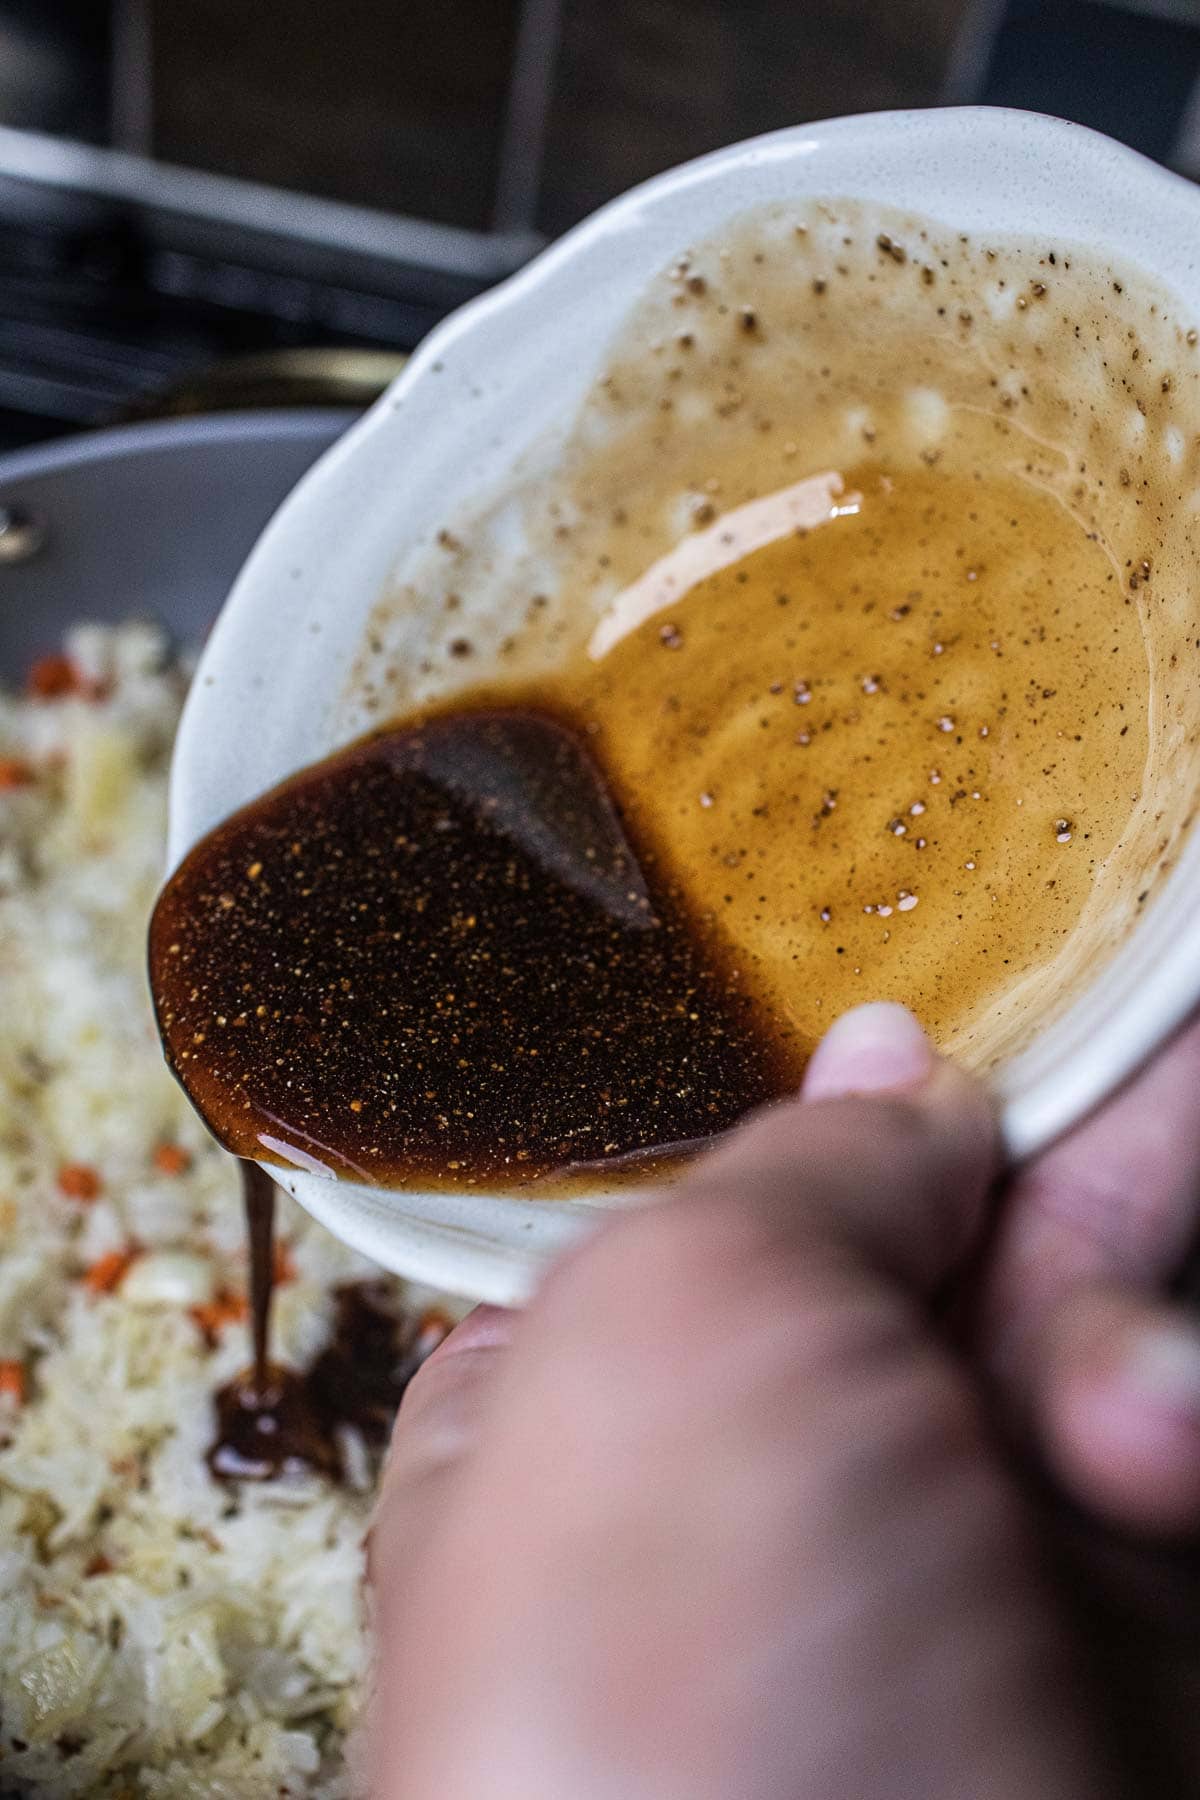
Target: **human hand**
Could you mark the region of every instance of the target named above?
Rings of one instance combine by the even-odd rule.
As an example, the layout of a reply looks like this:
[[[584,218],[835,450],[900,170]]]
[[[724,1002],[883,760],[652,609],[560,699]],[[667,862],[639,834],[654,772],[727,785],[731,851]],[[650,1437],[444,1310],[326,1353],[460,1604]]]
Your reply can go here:
[[[777,1107],[696,1166],[670,1198],[612,1221],[554,1270],[525,1316],[478,1311],[415,1378],[401,1412],[371,1546],[380,1651],[373,1733],[380,1800],[713,1800],[921,1795],[922,1800],[1093,1800],[1110,1791],[1081,1703],[1069,1636],[1040,1583],[1024,1503],[989,1435],[971,1380],[934,1332],[930,1305],[979,1242],[995,1154],[992,1119],[976,1088],[932,1055],[898,1008],[873,1008],[836,1027],[809,1071],[809,1104]]]

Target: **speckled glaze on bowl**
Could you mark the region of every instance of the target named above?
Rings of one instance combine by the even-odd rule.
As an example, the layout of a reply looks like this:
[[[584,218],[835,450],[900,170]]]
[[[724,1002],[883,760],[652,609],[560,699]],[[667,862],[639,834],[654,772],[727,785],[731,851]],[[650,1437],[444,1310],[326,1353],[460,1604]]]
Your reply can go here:
[[[658,269],[751,205],[825,195],[849,196],[915,210],[967,231],[1041,233],[1088,244],[1133,261],[1200,310],[1200,192],[1092,131],[1036,115],[985,108],[867,115],[785,130],[716,153],[653,180],[600,211],[509,281],[448,319],[423,345],[394,386],[300,483],[265,532],[242,572],[206,650],[180,732],[171,788],[171,864],[224,815],[347,737],[337,706],[370,613],[407,543],[480,492],[493,490],[523,451],[573,418],[617,325]],[[1077,1121],[1158,1046],[1200,999],[1200,841],[1193,834],[1170,877],[1126,944],[1095,981],[997,1080],[1007,1142],[1014,1157],[1026,1156]],[[487,1194],[390,1192],[273,1168],[276,1178],[337,1235],[394,1270],[469,1296],[510,1304],[526,1292],[544,1263],[595,1217],[600,1198],[548,1203]]]

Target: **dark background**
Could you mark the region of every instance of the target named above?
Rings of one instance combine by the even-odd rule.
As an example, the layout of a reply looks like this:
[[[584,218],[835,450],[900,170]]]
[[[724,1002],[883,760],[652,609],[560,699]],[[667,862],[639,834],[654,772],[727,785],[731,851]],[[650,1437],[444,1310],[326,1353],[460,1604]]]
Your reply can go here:
[[[242,386],[246,355],[305,349],[406,350],[443,314],[630,183],[717,145],[781,125],[853,111],[966,101],[1035,107],[1095,125],[1188,174],[1200,174],[1200,0],[556,0],[253,0],[0,0],[0,445],[182,403],[219,368],[231,398],[296,397],[285,387]],[[195,200],[176,205],[175,169],[232,177]],[[429,246],[406,220],[456,227]],[[240,214],[251,182],[253,228]],[[301,195],[335,203],[314,214]]]

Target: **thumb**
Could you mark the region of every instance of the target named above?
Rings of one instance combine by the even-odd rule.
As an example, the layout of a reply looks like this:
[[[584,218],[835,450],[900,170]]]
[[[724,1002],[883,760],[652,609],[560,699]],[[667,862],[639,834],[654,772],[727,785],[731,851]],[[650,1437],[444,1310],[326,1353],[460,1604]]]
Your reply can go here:
[[[835,1250],[924,1295],[935,1291],[978,1246],[1000,1154],[995,1117],[984,1088],[964,1072],[938,1057],[913,1016],[899,1005],[874,1002],[841,1016],[818,1046],[806,1072],[800,1107],[789,1103],[769,1110],[698,1168],[680,1192],[677,1205],[692,1207],[701,1195],[722,1196],[786,1249]]]

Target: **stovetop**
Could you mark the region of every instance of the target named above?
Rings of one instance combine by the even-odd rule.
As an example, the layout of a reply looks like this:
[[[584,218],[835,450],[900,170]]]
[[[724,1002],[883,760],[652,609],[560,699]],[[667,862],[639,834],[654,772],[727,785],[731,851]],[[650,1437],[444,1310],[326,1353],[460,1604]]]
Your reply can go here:
[[[406,351],[447,311],[519,265],[540,242],[531,226],[542,110],[559,0],[464,0],[451,16],[436,8],[397,9],[385,0],[358,0],[341,15],[270,0],[248,12],[221,0],[54,0],[0,0],[0,448],[143,414],[175,389],[240,356],[297,347]]]
[[[540,242],[631,181],[719,142],[831,110],[950,101],[1026,106],[1071,117],[1109,132],[1182,172],[1200,177],[1200,0],[923,0],[911,28],[892,10],[885,31],[874,0],[812,0],[809,12],[832,32],[824,57],[778,58],[794,31],[794,1],[655,0],[653,31],[642,0],[612,0],[600,11],[555,0],[463,0],[454,9],[357,0],[343,14],[268,0],[248,11],[222,0],[0,0],[0,449],[155,411],[182,387],[249,354],[326,346],[392,352],[409,350],[443,314],[518,266]]]
[[[338,252],[290,232],[285,216],[278,231],[234,230],[137,201],[0,181],[0,449],[145,413],[198,373],[251,353],[328,345],[407,351],[449,310],[503,272],[503,262],[446,270],[388,254]]]

